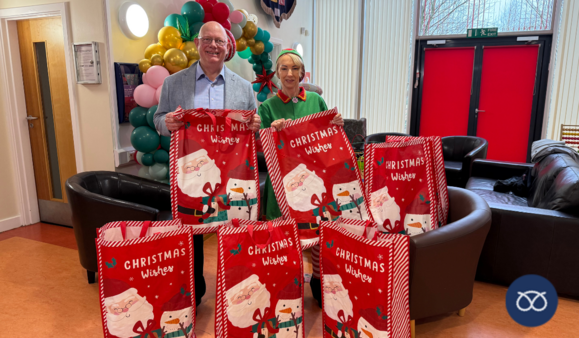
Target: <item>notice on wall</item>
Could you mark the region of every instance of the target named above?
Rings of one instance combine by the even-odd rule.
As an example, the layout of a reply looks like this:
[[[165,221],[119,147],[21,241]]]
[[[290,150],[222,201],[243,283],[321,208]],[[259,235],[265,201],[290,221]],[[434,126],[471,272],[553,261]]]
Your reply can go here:
[[[77,78],[77,83],[101,83],[99,62],[97,44],[93,42],[94,43],[80,44],[74,44],[74,53]]]

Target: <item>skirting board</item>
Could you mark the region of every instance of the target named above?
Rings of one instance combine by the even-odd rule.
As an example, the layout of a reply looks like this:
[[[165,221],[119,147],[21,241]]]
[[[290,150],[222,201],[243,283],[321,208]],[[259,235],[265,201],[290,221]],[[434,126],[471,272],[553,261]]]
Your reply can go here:
[[[0,232],[2,232],[14,229],[19,227],[22,225],[20,220],[20,216],[17,216],[13,217],[7,218],[0,220]]]

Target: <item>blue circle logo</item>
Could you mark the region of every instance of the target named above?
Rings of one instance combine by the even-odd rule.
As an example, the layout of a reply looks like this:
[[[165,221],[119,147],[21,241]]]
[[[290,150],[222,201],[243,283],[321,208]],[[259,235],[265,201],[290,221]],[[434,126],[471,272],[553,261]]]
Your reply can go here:
[[[506,304],[507,310],[512,319],[521,325],[529,327],[534,327],[542,325],[549,321],[555,313],[558,305],[558,297],[555,289],[551,283],[544,277],[530,274],[521,277],[515,280],[510,286],[506,295]]]

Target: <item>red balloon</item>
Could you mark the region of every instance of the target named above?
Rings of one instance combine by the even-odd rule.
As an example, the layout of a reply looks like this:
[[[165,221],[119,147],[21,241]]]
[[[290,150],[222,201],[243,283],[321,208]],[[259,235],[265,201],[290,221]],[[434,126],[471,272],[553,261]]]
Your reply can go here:
[[[139,152],[135,150],[135,152],[133,154],[133,159],[136,163],[140,163],[137,161],[137,152]]]
[[[213,6],[213,8],[212,13],[215,20],[221,23],[228,19],[229,15],[229,7],[224,3],[219,3]]]
[[[196,0],[196,2],[202,5],[204,5],[202,4],[208,2],[208,0]]]
[[[214,5],[208,2],[205,2],[201,4],[204,10],[204,12],[205,14],[210,13],[212,13],[213,7]]]
[[[215,21],[212,14],[207,12],[205,12],[205,16],[203,22],[206,23],[211,21]]]
[[[229,20],[226,20],[222,22],[219,22],[225,29],[230,31],[231,29],[231,24]]]
[[[207,0],[207,2],[212,3],[210,4],[215,5],[219,3],[218,0]]]

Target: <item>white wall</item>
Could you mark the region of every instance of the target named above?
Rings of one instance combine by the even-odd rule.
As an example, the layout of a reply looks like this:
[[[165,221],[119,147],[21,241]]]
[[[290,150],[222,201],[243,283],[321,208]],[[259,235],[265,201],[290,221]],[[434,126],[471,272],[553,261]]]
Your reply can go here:
[[[125,62],[136,63],[142,59],[145,48],[150,44],[158,42],[157,33],[163,27],[164,19],[170,14],[179,12],[186,0],[169,0],[165,1],[151,0],[131,0],[142,6],[149,16],[150,27],[148,32],[143,38],[136,40],[129,39],[121,32],[118,20],[118,8],[127,0],[109,0],[111,18],[113,62]],[[290,48],[295,41],[302,44],[304,48],[304,61],[308,70],[312,63],[312,56],[313,0],[299,0],[291,17],[287,20],[282,21],[280,29],[274,26],[273,19],[262,10],[259,0],[231,0],[235,9],[244,9],[258,17],[258,27],[269,31],[272,38],[282,39],[282,48]],[[227,67],[247,80],[252,81],[256,78],[250,63],[236,56],[231,61],[227,63]],[[121,148],[130,146],[130,140],[129,135],[133,129],[128,123],[122,123],[119,129],[119,144]],[[305,27],[308,32],[308,36],[300,34],[300,27]]]

